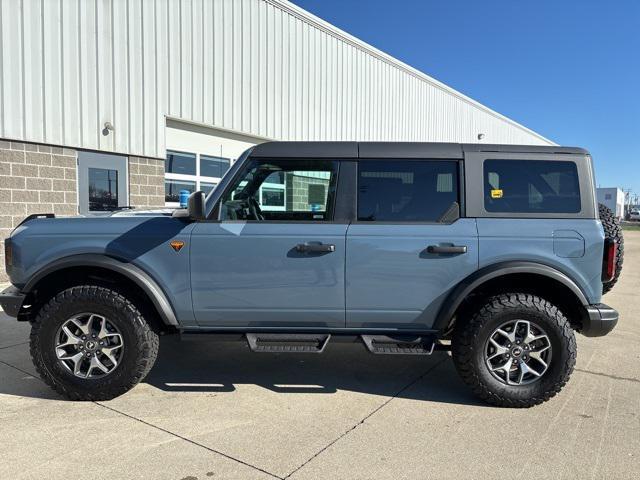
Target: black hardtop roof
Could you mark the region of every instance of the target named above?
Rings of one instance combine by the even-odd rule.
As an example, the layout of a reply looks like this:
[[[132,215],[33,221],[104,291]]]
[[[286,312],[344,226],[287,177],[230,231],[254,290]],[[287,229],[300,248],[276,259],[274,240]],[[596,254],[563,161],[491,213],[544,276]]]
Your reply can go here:
[[[251,156],[258,157],[319,158],[453,158],[462,159],[464,152],[538,153],[557,154],[589,154],[586,149],[574,147],[524,145],[459,144],[455,143],[411,142],[326,142],[273,141],[256,145],[252,150]]]

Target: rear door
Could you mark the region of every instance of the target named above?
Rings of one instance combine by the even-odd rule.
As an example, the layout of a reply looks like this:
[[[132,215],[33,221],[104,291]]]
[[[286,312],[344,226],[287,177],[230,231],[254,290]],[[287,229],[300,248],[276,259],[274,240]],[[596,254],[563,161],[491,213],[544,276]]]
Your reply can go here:
[[[445,159],[386,159],[360,159],[358,163],[357,220],[349,227],[347,235],[346,292],[346,325],[353,328],[391,328],[405,330],[422,330],[430,328],[446,295],[455,285],[478,268],[478,241],[475,218],[460,218],[462,161]]]

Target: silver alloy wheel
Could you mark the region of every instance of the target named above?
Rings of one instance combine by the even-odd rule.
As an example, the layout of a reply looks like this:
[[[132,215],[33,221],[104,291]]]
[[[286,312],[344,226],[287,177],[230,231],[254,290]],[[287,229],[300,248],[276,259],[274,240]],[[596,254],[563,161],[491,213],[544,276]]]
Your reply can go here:
[[[485,362],[492,375],[504,384],[511,385],[524,385],[532,383],[540,379],[547,370],[550,364],[552,351],[550,339],[542,328],[527,320],[519,319],[507,322],[495,329],[486,342],[485,351]]]
[[[67,320],[57,332],[55,349],[57,357],[65,368],[79,378],[88,379],[102,378],[114,371],[121,360],[124,348],[123,337],[115,326],[103,316],[95,313],[82,313]]]

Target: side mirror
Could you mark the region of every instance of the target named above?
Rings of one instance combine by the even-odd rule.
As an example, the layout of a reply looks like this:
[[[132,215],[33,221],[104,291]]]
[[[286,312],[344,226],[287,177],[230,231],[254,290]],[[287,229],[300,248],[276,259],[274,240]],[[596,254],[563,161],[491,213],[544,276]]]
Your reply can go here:
[[[196,191],[189,196],[187,209],[189,218],[196,221],[205,219],[205,196],[204,192],[200,191]]]

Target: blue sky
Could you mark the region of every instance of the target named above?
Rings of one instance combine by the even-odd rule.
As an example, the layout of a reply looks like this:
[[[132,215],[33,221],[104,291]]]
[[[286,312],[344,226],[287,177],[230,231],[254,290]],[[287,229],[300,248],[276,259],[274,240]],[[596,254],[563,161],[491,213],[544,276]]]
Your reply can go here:
[[[603,186],[619,186],[640,193],[640,0],[396,0],[292,0],[296,4],[344,30],[562,145],[586,147],[595,158],[597,184]]]

